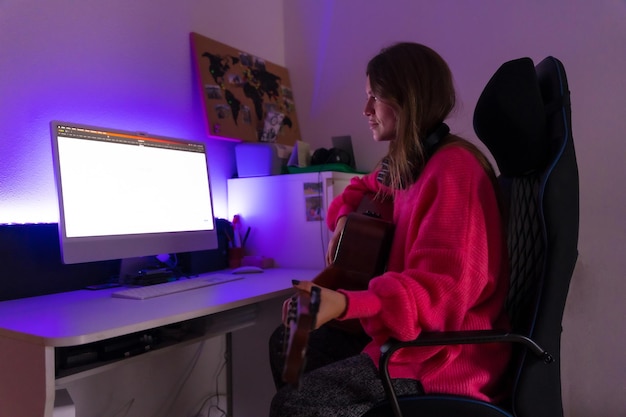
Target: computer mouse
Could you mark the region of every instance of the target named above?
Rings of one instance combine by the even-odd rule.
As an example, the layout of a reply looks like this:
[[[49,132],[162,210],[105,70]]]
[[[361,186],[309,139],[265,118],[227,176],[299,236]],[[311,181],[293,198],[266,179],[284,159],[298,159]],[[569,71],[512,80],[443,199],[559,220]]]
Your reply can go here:
[[[264,272],[263,268],[255,266],[241,266],[236,268],[231,271],[234,274],[243,274],[256,273],[260,273]]]

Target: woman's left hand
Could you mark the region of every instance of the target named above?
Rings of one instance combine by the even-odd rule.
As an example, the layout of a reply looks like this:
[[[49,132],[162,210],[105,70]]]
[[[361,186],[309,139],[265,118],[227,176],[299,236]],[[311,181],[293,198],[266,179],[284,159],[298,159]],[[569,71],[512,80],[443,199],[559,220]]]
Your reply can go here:
[[[310,293],[313,286],[319,287],[321,289],[320,296],[320,305],[316,320],[316,328],[317,328],[326,323],[341,316],[345,311],[347,307],[347,300],[345,295],[339,292],[315,285],[310,281],[294,281],[294,287],[299,291]]]

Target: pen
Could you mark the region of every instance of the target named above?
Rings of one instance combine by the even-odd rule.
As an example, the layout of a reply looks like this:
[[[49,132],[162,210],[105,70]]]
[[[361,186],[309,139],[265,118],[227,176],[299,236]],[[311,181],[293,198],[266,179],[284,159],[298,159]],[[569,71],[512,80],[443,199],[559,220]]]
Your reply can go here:
[[[239,215],[235,215],[232,222],[233,227],[234,243],[234,247],[241,247],[241,233],[240,235],[241,220]]]
[[[229,245],[229,247],[233,247],[233,239],[228,231],[227,230],[224,234],[226,237],[228,241]]]
[[[242,243],[242,247],[245,247],[245,245],[251,230],[251,227],[248,227],[244,236]]]

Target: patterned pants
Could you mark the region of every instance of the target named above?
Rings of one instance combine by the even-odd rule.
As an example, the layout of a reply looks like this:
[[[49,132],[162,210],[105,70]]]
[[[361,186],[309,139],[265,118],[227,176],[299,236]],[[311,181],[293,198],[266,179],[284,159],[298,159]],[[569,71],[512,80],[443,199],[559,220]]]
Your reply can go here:
[[[278,391],[272,401],[269,417],[359,417],[366,412],[386,396],[376,368],[369,356],[360,353],[369,340],[366,336],[355,337],[328,326],[323,326],[310,334],[305,372],[298,389],[284,385],[281,380],[282,367],[284,362],[282,357],[283,329],[281,325],[270,338],[270,361],[274,378]],[[406,379],[397,379],[393,381],[398,395],[423,393],[419,381]]]

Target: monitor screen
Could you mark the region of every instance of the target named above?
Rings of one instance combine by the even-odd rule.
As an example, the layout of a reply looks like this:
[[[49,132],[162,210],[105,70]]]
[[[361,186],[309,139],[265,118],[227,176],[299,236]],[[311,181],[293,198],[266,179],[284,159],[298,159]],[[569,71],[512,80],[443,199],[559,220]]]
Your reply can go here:
[[[217,248],[217,234],[213,212],[205,143],[127,131],[61,122],[51,122],[54,171],[60,211],[59,228],[63,263],[76,263],[213,249]]]

